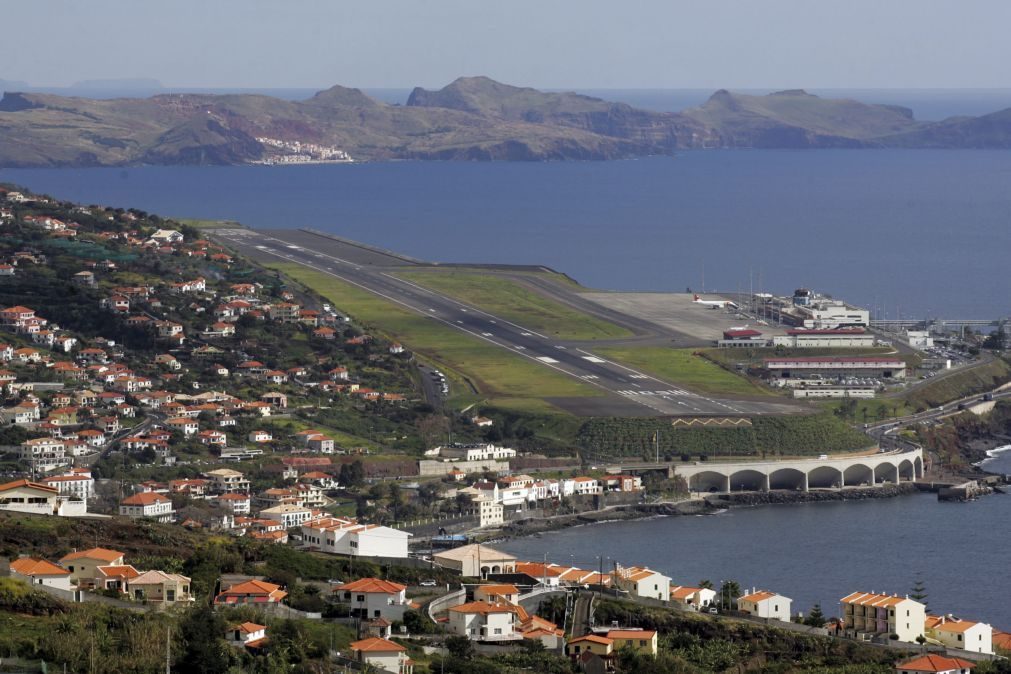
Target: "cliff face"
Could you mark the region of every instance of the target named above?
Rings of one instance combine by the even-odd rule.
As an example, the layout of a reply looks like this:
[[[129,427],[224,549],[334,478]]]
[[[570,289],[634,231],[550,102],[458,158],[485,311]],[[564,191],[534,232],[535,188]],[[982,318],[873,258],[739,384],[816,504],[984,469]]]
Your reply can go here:
[[[460,79],[437,91],[414,89],[406,106],[384,104],[355,89],[335,86],[299,103],[260,95],[160,95],[142,99],[97,100],[40,94],[6,93],[0,103],[0,167],[121,165],[143,163],[172,164],[233,164],[257,161],[267,152],[256,137],[313,143],[340,148],[357,160],[414,159],[531,161],[573,159],[608,159],[671,153],[685,149],[726,147],[795,148],[932,147],[1011,148],[1011,111],[928,124],[915,121],[909,109],[822,98],[795,89],[758,97],[717,91],[704,105],[678,113],[648,111],[579,94],[543,92],[478,77]]]

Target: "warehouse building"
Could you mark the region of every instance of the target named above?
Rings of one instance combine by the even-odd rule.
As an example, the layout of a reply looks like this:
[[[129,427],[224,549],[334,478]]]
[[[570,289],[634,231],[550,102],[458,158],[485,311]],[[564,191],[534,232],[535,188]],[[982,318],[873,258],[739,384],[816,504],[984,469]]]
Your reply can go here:
[[[872,334],[868,333],[862,328],[839,328],[837,329],[798,329],[788,330],[785,335],[775,335],[772,340],[773,346],[791,348],[820,348],[875,347],[877,338]]]
[[[764,364],[771,377],[784,379],[829,377],[840,378],[853,377],[879,379],[904,379],[906,375],[906,365],[902,359],[893,357],[791,357],[766,359]]]

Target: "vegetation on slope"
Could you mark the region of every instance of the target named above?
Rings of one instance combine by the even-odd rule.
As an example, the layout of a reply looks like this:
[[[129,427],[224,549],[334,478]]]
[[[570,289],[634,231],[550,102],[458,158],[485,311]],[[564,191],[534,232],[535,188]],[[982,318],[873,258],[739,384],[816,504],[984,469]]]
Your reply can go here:
[[[829,412],[814,415],[774,417],[764,416],[752,418],[752,426],[728,428],[680,428],[672,426],[669,421],[650,419],[594,418],[584,423],[579,432],[578,443],[597,457],[641,457],[649,459],[654,457],[654,432],[662,457],[675,460],[680,457],[746,457],[807,456],[864,449],[871,444],[867,437]]]

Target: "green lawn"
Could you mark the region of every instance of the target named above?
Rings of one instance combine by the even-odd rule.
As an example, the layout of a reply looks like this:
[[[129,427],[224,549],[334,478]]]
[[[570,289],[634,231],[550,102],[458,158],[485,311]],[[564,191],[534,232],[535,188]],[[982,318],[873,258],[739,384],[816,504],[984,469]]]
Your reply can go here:
[[[227,229],[244,228],[241,224],[235,221],[227,220],[212,220],[202,219],[176,218],[175,220],[181,224],[187,225],[199,229]]]
[[[696,392],[717,395],[734,395],[755,396],[772,394],[745,378],[732,373],[701,356],[693,355],[693,351],[688,349],[677,349],[658,346],[656,347],[612,347],[593,349],[596,354],[652,375]]]
[[[453,271],[431,270],[423,271],[400,272],[397,276],[485,310],[532,330],[551,335],[559,339],[586,340],[621,338],[631,336],[631,332],[619,326],[583,313],[540,294],[509,279],[475,271]]]
[[[478,389],[479,396],[464,392],[449,401],[455,405],[467,404],[482,399],[489,399],[492,404],[528,410],[558,411],[542,399],[553,397],[579,397],[600,395],[595,388],[466,334],[331,276],[293,263],[271,263],[269,267],[280,271],[320,293],[361,323],[396,339],[447,371],[447,375],[459,380],[467,379]]]

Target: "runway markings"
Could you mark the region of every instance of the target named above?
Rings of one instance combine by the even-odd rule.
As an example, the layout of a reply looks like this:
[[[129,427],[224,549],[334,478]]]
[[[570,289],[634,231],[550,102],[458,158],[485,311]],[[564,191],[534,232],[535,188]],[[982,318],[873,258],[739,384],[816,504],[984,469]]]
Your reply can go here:
[[[595,356],[582,356],[583,359],[593,363],[604,363],[608,361]]]
[[[523,332],[522,331],[521,336],[527,337],[531,336],[531,333],[527,332]]]
[[[513,347],[514,348],[521,351],[526,349],[526,347],[517,345]]]
[[[539,356],[541,357],[536,357],[536,359],[542,362],[552,364],[560,362],[550,357],[544,356]]]
[[[595,380],[600,378],[596,375],[584,375],[580,378],[587,380]]]
[[[482,336],[489,337],[493,336],[493,333],[488,332],[484,332],[483,331]]]
[[[636,374],[632,374],[634,375],[630,375],[630,378],[635,379],[649,379],[650,377],[646,375]]]

